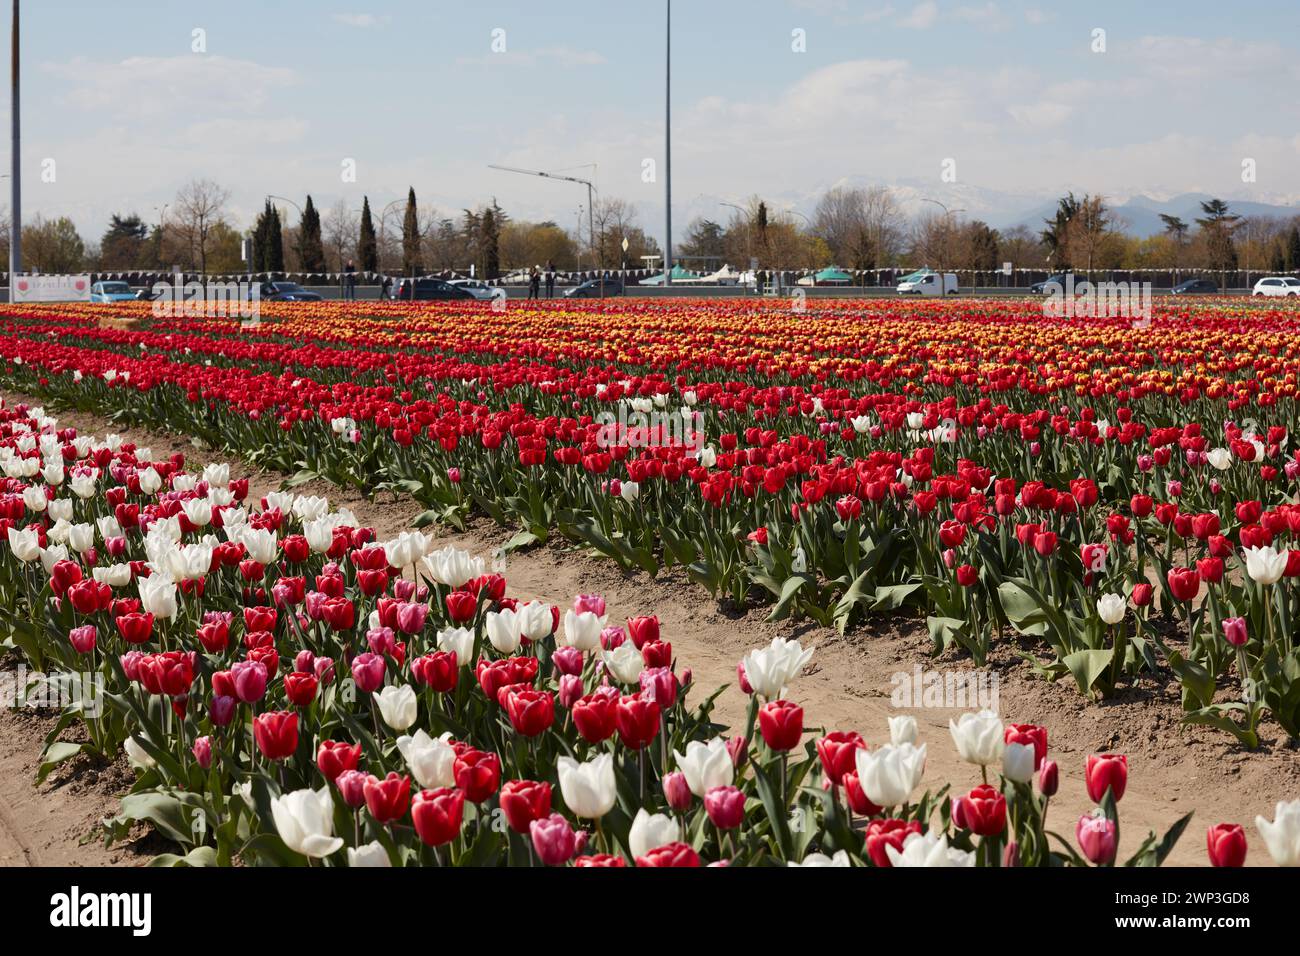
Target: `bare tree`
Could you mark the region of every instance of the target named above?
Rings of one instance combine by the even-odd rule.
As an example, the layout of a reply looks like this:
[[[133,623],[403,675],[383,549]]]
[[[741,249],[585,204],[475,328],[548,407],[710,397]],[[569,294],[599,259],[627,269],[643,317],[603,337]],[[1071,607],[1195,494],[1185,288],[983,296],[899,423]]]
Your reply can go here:
[[[208,255],[211,250],[212,230],[215,224],[222,219],[225,205],[229,198],[229,192],[209,179],[192,180],[180,189],[173,205],[175,217],[168,225],[178,231],[182,240],[189,251],[189,266],[197,266],[201,272],[206,273]]]
[[[359,217],[355,211],[350,208],[346,200],[340,199],[331,207],[322,224],[325,244],[334,257],[333,268],[341,272],[347,259],[353,256],[356,239],[359,233]]]
[[[899,246],[903,217],[892,193],[886,187],[874,186],[869,188],[836,187],[824,194],[819,201],[813,216],[813,233],[824,241],[841,265],[855,269],[879,268],[894,258]]]

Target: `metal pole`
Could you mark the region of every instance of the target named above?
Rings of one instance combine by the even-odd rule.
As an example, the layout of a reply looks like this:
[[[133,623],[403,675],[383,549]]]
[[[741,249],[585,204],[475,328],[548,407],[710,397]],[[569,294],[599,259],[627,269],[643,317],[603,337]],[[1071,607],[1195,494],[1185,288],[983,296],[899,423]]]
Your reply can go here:
[[[671,210],[672,202],[671,179],[671,0],[666,0],[665,118],[665,227],[664,286],[671,286],[672,252],[672,221]]]
[[[19,0],[13,1],[11,48],[11,211],[9,270],[10,302],[14,300],[15,278],[22,270],[21,237],[20,127],[19,41],[20,9]]]

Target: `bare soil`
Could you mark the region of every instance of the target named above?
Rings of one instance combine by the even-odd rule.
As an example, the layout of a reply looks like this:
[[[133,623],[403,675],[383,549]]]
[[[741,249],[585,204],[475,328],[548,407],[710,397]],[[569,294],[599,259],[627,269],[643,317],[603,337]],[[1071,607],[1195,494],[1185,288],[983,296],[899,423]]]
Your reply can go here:
[[[1272,818],[1276,801],[1300,797],[1300,752],[1274,722],[1261,726],[1262,747],[1250,753],[1221,731],[1182,725],[1177,680],[1144,679],[1111,701],[1089,701],[1069,682],[1047,683],[1014,650],[1031,650],[1009,635],[996,649],[988,666],[997,677],[997,708],[1005,721],[1046,725],[1050,751],[1061,767],[1060,791],[1049,812],[1049,827],[1072,841],[1075,821],[1090,808],[1083,780],[1084,761],[1089,753],[1112,752],[1128,755],[1131,781],[1121,804],[1121,860],[1153,829],[1161,833],[1186,812],[1196,815],[1168,862],[1178,865],[1205,864],[1205,828],[1220,821],[1245,823],[1255,866],[1269,862],[1253,823],[1257,813]],[[765,623],[766,610],[725,608],[676,570],[656,576],[623,573],[611,563],[558,541],[505,558],[510,595],[567,605],[577,593],[602,593],[614,621],[638,614],[656,613],[679,663],[693,671],[695,703],[721,684],[731,684],[718,700],[716,719],[743,728],[747,699],[735,685],[735,668],[743,653],[778,636],[796,637],[817,650],[805,673],[791,687],[790,696],[804,706],[808,729],[858,730],[874,745],[888,740],[887,717],[901,712],[890,705],[896,674],[913,675],[916,668],[961,672],[974,666],[963,654],[933,658],[923,621],[905,617],[878,618],[845,636],[806,622]],[[100,818],[114,813],[115,796],[128,788],[131,777],[123,761],[103,768],[79,757],[38,788],[32,787],[41,744],[52,718],[6,711],[0,714],[0,864],[132,864],[163,848],[148,845],[110,849],[80,843]],[[909,709],[920,725],[920,741],[928,744],[927,787],[949,783],[958,793],[980,782],[979,769],[959,761],[948,733],[948,721],[973,706]],[[371,498],[315,481],[294,490],[347,505],[383,539],[408,528],[422,508],[412,500],[383,493]],[[61,423],[98,436],[115,431],[162,457],[182,451],[190,468],[232,457],[198,448],[187,437],[113,426],[101,417],[72,411],[59,415]],[[484,519],[463,533],[430,528],[439,544],[453,544],[489,558],[514,534]],[[277,489],[286,476],[246,466],[253,498]],[[7,404],[32,400],[0,390]]]

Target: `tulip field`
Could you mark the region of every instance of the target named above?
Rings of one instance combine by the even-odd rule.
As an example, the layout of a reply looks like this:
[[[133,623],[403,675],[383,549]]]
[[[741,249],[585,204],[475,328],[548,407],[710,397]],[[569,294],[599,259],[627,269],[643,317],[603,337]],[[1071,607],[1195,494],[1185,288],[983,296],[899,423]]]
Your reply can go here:
[[[596,593],[521,601],[481,556],[437,543],[436,533],[487,518],[509,531],[508,552],[556,545],[605,559],[630,575],[685,574],[702,602],[861,635],[886,616],[915,619],[934,655],[982,666],[1009,647],[1043,679],[1090,700],[1118,699],[1157,674],[1178,683],[1184,723],[1210,727],[1243,753],[1300,738],[1300,533],[1297,309],[1221,300],[1157,302],[1152,320],[1046,318],[1037,301],[825,301],[797,309],[769,300],[613,300],[583,303],[262,303],[259,320],[154,316],[147,305],[0,305],[0,386],[31,401],[0,407],[0,577],[11,655],[65,689],[93,674],[105,687],[102,709],[70,701],[46,743],[41,775],[82,753],[129,756],[136,780],[100,836],[118,842],[143,823],[175,846],[156,862],[175,865],[970,866],[1160,865],[1190,825],[1186,815],[1119,854],[1119,809],[1131,779],[1123,754],[1093,753],[1082,766],[1092,813],[1048,819],[1060,772],[1045,728],[975,711],[952,720],[948,740],[925,740],[905,713],[882,727],[806,728],[799,679],[814,650],[783,636],[742,656],[732,686],[699,687],[651,607],[611,607]],[[1250,846],[1258,862],[1300,865],[1300,799],[1248,822],[1203,821],[1209,863],[1240,867]],[[188,470],[180,454],[160,460],[122,436],[81,434],[56,419],[64,407],[193,439],[239,463]],[[294,490],[322,479],[343,490],[388,491],[420,502],[417,526],[384,541],[347,509]],[[980,769],[981,785],[961,794],[926,773],[926,752],[940,746]],[[713,714],[720,694],[747,694],[744,725],[724,727]],[[252,466],[284,474],[282,491],[249,496]]]

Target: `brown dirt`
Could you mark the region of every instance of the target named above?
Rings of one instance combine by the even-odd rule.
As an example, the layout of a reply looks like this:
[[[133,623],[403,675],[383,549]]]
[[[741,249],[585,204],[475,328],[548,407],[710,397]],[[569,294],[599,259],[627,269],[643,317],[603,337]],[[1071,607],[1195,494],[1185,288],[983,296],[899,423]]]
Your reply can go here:
[[[1121,859],[1152,829],[1160,833],[1189,810],[1196,814],[1169,862],[1180,866],[1205,864],[1205,827],[1222,821],[1246,824],[1253,865],[1269,862],[1252,822],[1258,813],[1271,818],[1276,801],[1300,797],[1300,754],[1274,722],[1261,726],[1262,747],[1252,754],[1218,731],[1182,725],[1177,682],[1145,679],[1112,701],[1087,701],[1070,682],[1047,683],[1016,655],[1010,638],[997,647],[989,666],[998,678],[998,710],[1006,721],[1044,724],[1048,728],[1050,751],[1061,767],[1061,788],[1051,807],[1049,827],[1072,840],[1075,820],[1090,808],[1082,779],[1086,755],[1106,751],[1129,755],[1130,784],[1121,804]],[[933,660],[923,622],[905,617],[874,619],[871,625],[844,636],[806,622],[765,623],[762,609],[742,613],[722,607],[676,570],[657,576],[623,574],[611,563],[555,542],[505,558],[509,593],[524,599],[538,598],[564,606],[578,593],[603,593],[613,620],[655,612],[680,664],[693,670],[696,702],[723,682],[733,685],[718,699],[717,719],[742,726],[747,701],[735,685],[735,664],[745,652],[778,636],[795,637],[817,649],[811,663],[789,694],[804,706],[808,728],[859,730],[873,745],[887,740],[893,675],[919,667],[961,672],[972,668],[969,659],[954,653]],[[99,780],[79,793],[65,775],[45,784],[38,793],[31,785],[43,730],[22,715],[4,713],[0,727],[0,863],[78,861],[90,863],[134,862],[129,853],[105,859],[75,844],[95,819],[112,811],[112,799]],[[928,748],[927,787],[950,783],[959,792],[979,783],[979,770],[958,760],[948,732],[948,720],[973,707],[912,709]],[[421,506],[386,493],[371,499],[315,481],[294,490],[347,505],[383,539],[408,528]],[[60,422],[99,436],[114,430],[161,456],[183,451],[190,467],[231,458],[200,449],[183,436],[114,427],[98,416],[68,411]],[[464,533],[430,528],[439,544],[453,544],[490,558],[514,533],[481,520]],[[246,467],[253,498],[277,488],[284,475]],[[0,391],[10,405],[24,397]]]

